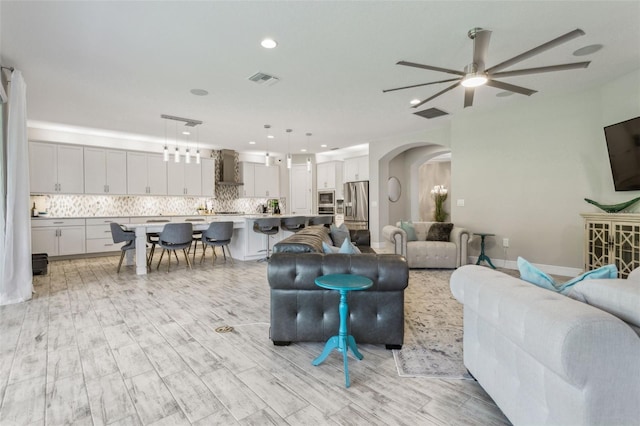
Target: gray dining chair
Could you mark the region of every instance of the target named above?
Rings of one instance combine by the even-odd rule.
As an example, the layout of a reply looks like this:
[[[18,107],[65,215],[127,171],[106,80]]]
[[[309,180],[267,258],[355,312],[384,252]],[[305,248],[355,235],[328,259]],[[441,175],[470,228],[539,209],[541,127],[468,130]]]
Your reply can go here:
[[[192,244],[192,239],[193,227],[192,223],[184,222],[186,223],[169,223],[165,225],[163,230],[160,232],[157,244],[163,249],[156,269],[159,269],[165,251],[169,252],[168,259],[168,265],[167,272],[171,271],[170,270],[171,257],[170,254],[173,251],[175,255],[177,250],[182,250],[184,254],[188,267],[191,269],[191,263],[188,255],[187,250]]]
[[[214,263],[216,257],[215,252],[215,247],[221,247],[222,253],[226,262],[226,255],[225,246],[232,263],[233,263],[233,257],[232,257],[229,245],[231,241],[233,233],[233,222],[231,221],[210,222],[208,229],[203,232],[202,237],[203,250],[201,259],[201,263],[204,260],[207,246],[211,246],[213,251],[212,264]]]
[[[147,264],[149,269],[151,268],[153,257],[155,252],[155,248],[158,243],[159,233],[147,233],[147,243],[151,245],[151,246],[147,260]],[[146,223],[167,223],[171,221],[168,219],[149,219]],[[176,259],[177,261],[177,254]]]
[[[292,232],[297,232],[305,228],[307,220],[306,216],[296,216],[292,217],[286,217],[281,220],[281,225],[282,229]]]
[[[126,251],[130,250],[135,249],[135,231],[126,231],[118,224],[114,222],[111,222],[110,225],[113,242],[115,243],[128,242],[120,247],[121,253],[118,265],[117,272],[118,274],[120,271],[122,262]]]
[[[203,231],[199,230],[194,230],[192,236],[192,244],[189,249],[189,253],[193,247],[193,262],[195,262],[195,258],[196,250],[198,243],[202,241],[202,237]],[[205,218],[188,218],[184,220],[186,221],[184,222],[205,222]],[[203,251],[204,249],[204,244],[203,246]]]
[[[267,246],[266,250],[259,250],[262,251],[266,251],[266,257],[258,260],[260,262],[268,261],[270,258],[270,236],[278,233],[281,219],[278,216],[273,218],[267,218],[255,219],[253,229],[254,232],[263,234],[266,236]]]

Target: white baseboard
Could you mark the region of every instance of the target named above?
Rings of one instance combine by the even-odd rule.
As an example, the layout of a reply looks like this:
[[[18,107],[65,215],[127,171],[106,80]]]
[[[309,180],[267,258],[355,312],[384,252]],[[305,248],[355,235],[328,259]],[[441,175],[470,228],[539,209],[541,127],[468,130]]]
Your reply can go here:
[[[537,268],[549,274],[570,277],[574,277],[579,275],[584,272],[581,269],[555,265],[539,264],[531,263]],[[518,270],[517,262],[512,260],[496,259],[492,259],[493,266],[509,269]],[[469,263],[474,264],[477,262],[478,256],[469,256]]]

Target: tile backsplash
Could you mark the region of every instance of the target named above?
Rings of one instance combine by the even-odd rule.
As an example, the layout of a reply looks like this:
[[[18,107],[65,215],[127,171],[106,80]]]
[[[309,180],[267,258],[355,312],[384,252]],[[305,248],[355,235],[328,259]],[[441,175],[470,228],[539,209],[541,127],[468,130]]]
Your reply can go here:
[[[95,195],[31,195],[30,200],[31,207],[35,201],[38,211],[47,212],[49,217],[81,217],[140,216],[173,215],[189,215],[198,214],[198,207],[208,207],[214,212],[239,212],[250,214],[259,212],[260,206],[267,202],[267,198],[238,198],[238,187],[234,186],[217,185],[222,178],[220,165],[221,157],[221,151],[213,151],[212,156],[216,162],[215,189],[216,197],[132,196],[125,195],[119,196]],[[286,211],[285,198],[279,198],[281,212]],[[236,160],[236,168],[235,173],[237,179],[239,172]]]
[[[267,199],[251,198],[240,198],[224,200],[211,198],[197,197],[140,196],[109,196],[87,195],[33,195],[31,199],[31,206],[35,201],[38,211],[47,212],[50,217],[76,217],[143,216],[168,215],[188,215],[197,214],[198,206],[210,206],[214,212],[231,212],[254,213],[258,212],[259,206],[267,202]],[[285,199],[280,199],[280,203],[283,209]]]

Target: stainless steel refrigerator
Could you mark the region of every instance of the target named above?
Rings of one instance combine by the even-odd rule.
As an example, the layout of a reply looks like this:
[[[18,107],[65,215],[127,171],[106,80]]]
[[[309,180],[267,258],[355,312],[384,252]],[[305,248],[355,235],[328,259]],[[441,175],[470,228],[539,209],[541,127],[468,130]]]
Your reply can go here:
[[[357,182],[349,182],[344,184],[344,222],[349,229],[369,229],[369,181],[359,181]]]

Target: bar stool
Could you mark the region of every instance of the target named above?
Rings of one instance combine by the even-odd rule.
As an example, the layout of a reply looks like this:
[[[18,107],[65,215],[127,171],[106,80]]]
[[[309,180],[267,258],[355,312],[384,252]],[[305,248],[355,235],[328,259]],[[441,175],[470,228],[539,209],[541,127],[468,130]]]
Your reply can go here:
[[[203,251],[200,264],[204,260],[207,246],[211,246],[213,251],[212,261],[212,265],[215,259],[215,247],[221,247],[226,262],[225,246],[228,249],[232,264],[233,260],[229,246],[233,232],[233,221],[226,221],[224,222],[211,222],[208,229],[203,232],[202,237]]]
[[[303,216],[296,216],[294,217],[289,217],[281,219],[281,228],[288,231],[293,232],[297,232],[305,228],[307,220],[307,218]]]
[[[333,216],[331,215],[320,215],[318,216],[312,216],[308,217],[308,226],[317,225],[323,225],[327,227],[329,227],[333,222]]]
[[[133,249],[135,249],[135,231],[126,231],[122,229],[121,225],[114,222],[110,223],[111,232],[114,243],[127,242],[120,248],[121,252],[120,260],[118,264],[117,273],[121,272],[120,271],[122,262],[126,251]]]
[[[278,233],[281,219],[276,217],[277,218],[267,218],[255,219],[253,229],[254,232],[261,233],[265,235],[267,239],[266,257],[258,260],[259,262],[264,261],[268,261],[270,257],[270,235],[274,235]],[[265,251],[264,249],[259,251]]]

